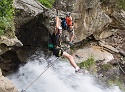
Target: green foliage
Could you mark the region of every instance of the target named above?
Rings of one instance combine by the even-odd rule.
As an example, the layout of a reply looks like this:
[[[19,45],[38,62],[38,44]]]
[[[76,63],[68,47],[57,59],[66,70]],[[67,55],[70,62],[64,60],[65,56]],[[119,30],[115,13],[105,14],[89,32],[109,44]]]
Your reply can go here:
[[[1,31],[0,29],[0,36],[4,34],[4,29],[3,31],[0,27]]]
[[[118,8],[123,9],[125,10],[125,0],[114,0],[114,4],[113,5]],[[112,0],[100,0],[100,3],[101,1],[103,5],[111,5]]]
[[[117,3],[118,7],[125,10],[125,0],[117,0]]]
[[[125,57],[123,59],[125,62]]]
[[[88,58],[86,61],[80,63],[79,65],[81,68],[85,68],[90,70],[94,65],[95,67],[95,62],[93,57]]]
[[[101,67],[102,70],[106,72],[106,71],[110,70],[113,66],[110,64],[103,64]]]
[[[53,4],[55,1],[56,0],[37,0],[45,6],[49,8],[52,8]]]
[[[13,1],[14,0],[1,0],[0,3],[0,35],[2,35],[8,30],[13,30],[13,21],[14,9],[12,5]]]
[[[108,80],[108,86],[113,86],[114,84],[118,86],[119,86],[120,89],[124,92],[125,92],[125,89],[123,81],[117,78],[114,80]]]

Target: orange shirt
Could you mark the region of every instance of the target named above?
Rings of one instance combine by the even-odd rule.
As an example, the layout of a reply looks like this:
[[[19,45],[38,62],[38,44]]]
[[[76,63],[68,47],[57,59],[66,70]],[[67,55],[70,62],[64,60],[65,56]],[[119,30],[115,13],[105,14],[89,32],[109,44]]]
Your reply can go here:
[[[66,17],[66,22],[68,26],[72,26],[72,21],[70,17]]]

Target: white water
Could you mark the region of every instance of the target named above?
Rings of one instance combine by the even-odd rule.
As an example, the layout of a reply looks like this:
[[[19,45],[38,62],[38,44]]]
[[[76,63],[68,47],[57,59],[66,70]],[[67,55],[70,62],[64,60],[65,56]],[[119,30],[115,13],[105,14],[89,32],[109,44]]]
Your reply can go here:
[[[75,74],[74,72],[74,68],[68,63],[70,62],[64,62],[67,60],[58,59],[53,66],[46,71],[35,83],[26,90],[26,92],[121,92],[118,86],[113,86],[115,87],[108,89],[110,88],[105,88],[96,82],[95,82],[94,78],[88,75],[80,74]],[[35,58],[32,60],[28,60],[31,62],[29,62],[25,65],[20,67],[20,68],[18,72],[7,77],[13,81],[19,90],[20,92],[23,88],[24,89],[32,82],[47,68],[48,64],[46,61],[54,61],[57,58],[53,57],[52,57],[47,60],[46,60],[42,57],[45,57],[43,56]]]

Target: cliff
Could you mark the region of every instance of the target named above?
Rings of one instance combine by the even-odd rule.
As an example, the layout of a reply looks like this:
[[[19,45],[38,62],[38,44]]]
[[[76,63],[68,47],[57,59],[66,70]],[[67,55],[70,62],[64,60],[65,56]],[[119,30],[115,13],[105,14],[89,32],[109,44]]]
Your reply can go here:
[[[123,58],[125,57],[125,37],[124,39],[125,33],[125,11],[122,9],[118,9],[115,5],[116,1],[109,0],[108,4],[104,4],[98,0],[56,0],[56,1],[55,5],[58,6],[59,10],[59,17],[65,17],[66,13],[70,12],[73,17],[75,33],[75,37],[74,42],[76,47],[78,46],[85,45],[84,40],[87,44],[99,46],[105,50],[113,54],[114,58],[117,59],[112,65],[117,64],[118,60],[120,64],[121,62],[121,58],[124,62]],[[15,14],[14,23],[15,21],[15,31],[8,32],[11,37],[7,35],[1,36],[0,37],[0,66],[3,72],[3,76],[11,72],[17,68],[20,63],[27,61],[27,58],[39,48],[44,48],[45,52],[47,52],[47,44],[48,34],[53,32],[54,28],[54,23],[55,23],[54,19],[56,15],[56,11],[54,8],[50,9],[47,8],[40,3],[36,0],[14,0]],[[95,44],[91,44],[92,41]]]

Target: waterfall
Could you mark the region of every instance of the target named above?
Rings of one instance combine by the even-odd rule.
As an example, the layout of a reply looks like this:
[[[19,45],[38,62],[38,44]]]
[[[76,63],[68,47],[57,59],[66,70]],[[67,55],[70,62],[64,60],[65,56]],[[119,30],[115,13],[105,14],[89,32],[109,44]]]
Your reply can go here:
[[[54,64],[54,65],[47,70],[37,81],[26,90],[26,92],[121,92],[118,86],[113,86],[115,87],[109,88],[105,87],[96,81],[95,78],[88,74],[75,74],[75,73],[74,69],[66,59],[63,59],[59,58]],[[24,65],[21,65],[18,71],[8,76],[9,79],[13,81],[19,90],[20,92],[23,88],[24,89],[32,82],[47,68],[49,63],[53,63],[53,61],[57,58],[53,56],[52,56],[47,59],[45,59],[45,57],[42,52],[41,54],[43,55],[36,55],[27,61],[29,62]]]

